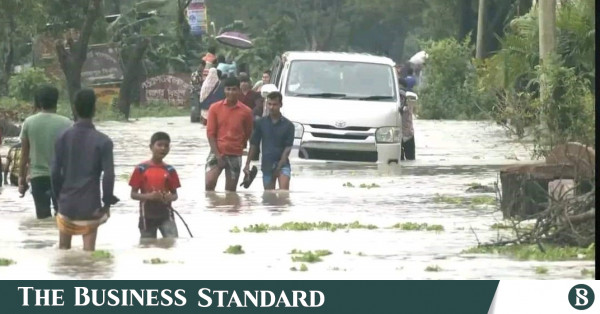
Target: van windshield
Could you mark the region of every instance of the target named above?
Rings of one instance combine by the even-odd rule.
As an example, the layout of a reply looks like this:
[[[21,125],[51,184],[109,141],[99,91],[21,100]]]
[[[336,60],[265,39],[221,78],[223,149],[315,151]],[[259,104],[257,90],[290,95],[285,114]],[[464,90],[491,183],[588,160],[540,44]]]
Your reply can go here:
[[[334,61],[297,60],[291,62],[285,91],[287,96],[365,100],[376,101],[396,101],[396,92],[393,69],[390,65],[356,62]]]

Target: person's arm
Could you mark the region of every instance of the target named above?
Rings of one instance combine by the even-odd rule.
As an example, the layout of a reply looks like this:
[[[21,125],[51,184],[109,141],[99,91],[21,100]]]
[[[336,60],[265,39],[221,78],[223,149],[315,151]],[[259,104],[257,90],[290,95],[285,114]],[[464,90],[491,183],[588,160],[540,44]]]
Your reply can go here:
[[[274,176],[275,177],[279,176],[279,173],[282,167],[287,163],[293,146],[294,136],[294,128],[292,124],[287,130],[286,135],[284,142],[285,147],[281,155],[280,159],[278,163],[275,171]]]
[[[27,183],[26,179],[27,177],[27,172],[30,156],[30,145],[28,137],[28,121],[26,120],[23,124],[20,136],[21,140],[21,155],[19,169],[20,167],[19,176],[19,192],[23,195],[25,191],[25,187]]]
[[[217,157],[219,164],[222,164],[223,162],[221,153],[218,150],[216,138],[217,138],[217,133],[218,121],[216,115],[214,104],[212,104],[208,112],[206,131],[207,129],[207,137],[211,150]]]
[[[115,175],[114,170],[113,147],[113,143],[109,138],[104,144],[101,151],[101,162],[103,175],[102,182],[102,198],[103,204],[105,208],[109,208],[113,202],[114,194],[114,187]]]
[[[262,135],[260,127],[260,125],[258,122],[254,124],[254,130],[251,137],[250,142],[250,148],[247,157],[245,166],[243,170],[244,174],[249,174],[249,169],[251,161],[254,156],[258,152],[258,148],[262,139]]]
[[[64,181],[64,174],[63,170],[64,162],[64,150],[62,138],[63,137],[59,137],[55,144],[55,151],[52,162],[51,167],[51,182],[52,192],[55,199],[59,199],[60,192],[62,188]],[[23,170],[21,168],[21,173]]]
[[[142,193],[141,193],[139,188],[133,186],[130,195],[130,196],[133,200],[144,201],[148,201],[152,200],[153,201],[158,201],[162,200],[162,195],[160,192]]]

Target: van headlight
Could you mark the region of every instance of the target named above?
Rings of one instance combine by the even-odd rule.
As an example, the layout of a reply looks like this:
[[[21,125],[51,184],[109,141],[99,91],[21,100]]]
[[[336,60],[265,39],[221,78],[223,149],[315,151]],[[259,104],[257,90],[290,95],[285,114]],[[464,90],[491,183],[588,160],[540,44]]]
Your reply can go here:
[[[302,124],[295,122],[293,122],[294,128],[294,137],[297,138],[302,138],[304,130]]]
[[[377,130],[375,134],[376,136],[376,142],[381,143],[396,143],[400,142],[401,136],[401,129],[397,127],[384,127],[377,129]]]

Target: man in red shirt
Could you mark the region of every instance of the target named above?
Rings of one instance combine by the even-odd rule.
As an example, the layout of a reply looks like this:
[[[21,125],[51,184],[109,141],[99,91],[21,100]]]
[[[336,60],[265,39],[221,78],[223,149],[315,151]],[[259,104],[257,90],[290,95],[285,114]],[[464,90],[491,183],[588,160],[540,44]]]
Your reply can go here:
[[[207,127],[207,136],[211,150],[208,156],[206,164],[205,187],[205,191],[214,191],[218,179],[223,169],[225,169],[226,176],[225,191],[236,191],[237,184],[241,170],[242,157],[243,149],[250,137],[253,129],[253,120],[252,111],[248,107],[238,100],[240,89],[240,83],[237,78],[233,77],[225,80],[224,85],[226,98],[211,105],[208,112]]]

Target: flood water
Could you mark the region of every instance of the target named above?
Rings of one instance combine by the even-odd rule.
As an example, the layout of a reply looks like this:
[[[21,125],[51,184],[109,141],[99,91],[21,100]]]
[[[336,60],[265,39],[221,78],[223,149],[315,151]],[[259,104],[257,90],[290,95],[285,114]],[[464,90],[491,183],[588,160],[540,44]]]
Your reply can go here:
[[[113,122],[98,123],[98,128],[113,138],[117,180],[114,192],[122,201],[112,208],[110,220],[99,229],[97,249],[110,251],[112,259],[98,259],[81,250],[81,237],[74,237],[72,251],[57,250],[58,232],[53,219],[36,220],[32,197],[19,198],[15,187],[3,187],[0,196],[0,257],[15,260],[16,264],[0,268],[0,279],[537,279],[582,278],[581,269],[594,267],[594,261],[543,262],[514,260],[496,255],[462,254],[463,250],[477,245],[477,237],[481,243],[496,239],[499,233],[489,227],[503,218],[495,207],[443,204],[434,201],[436,194],[465,197],[481,195],[464,193],[469,183],[476,182],[489,186],[498,180],[498,171],[503,165],[530,161],[528,148],[506,137],[503,129],[489,122],[437,121],[415,120],[417,161],[404,162],[399,166],[379,166],[372,164],[292,160],[291,192],[262,192],[261,173],[247,191],[242,188],[236,193],[224,193],[224,177],[219,182],[216,193],[204,193],[204,166],[208,150],[205,129],[197,124],[190,124],[188,117],[142,119],[131,123]],[[176,217],[180,238],[174,241],[159,240],[140,244],[138,227],[138,202],[129,199],[128,178],[135,165],[151,157],[148,147],[150,136],[156,131],[167,131],[172,137],[172,150],[165,160],[177,169],[183,185],[174,207],[182,214],[194,237],[190,237],[184,225]],[[374,230],[358,229],[330,231],[270,231],[266,233],[230,232],[236,225],[239,229],[255,224],[279,225],[291,221],[374,224],[380,228]],[[292,261],[290,252],[294,250],[330,250],[333,254],[316,263],[306,263],[308,272],[290,271],[291,266],[300,269],[300,263]],[[446,231],[404,231],[386,228],[402,222],[441,224]],[[234,255],[222,253],[231,245],[241,245],[246,254]],[[143,262],[157,257],[169,262],[158,266]],[[548,268],[548,274],[539,275],[534,272],[537,265]],[[442,270],[437,272],[424,271],[429,266],[438,266]],[[380,187],[369,189],[358,186],[373,183]],[[354,188],[342,186],[351,182]]]

